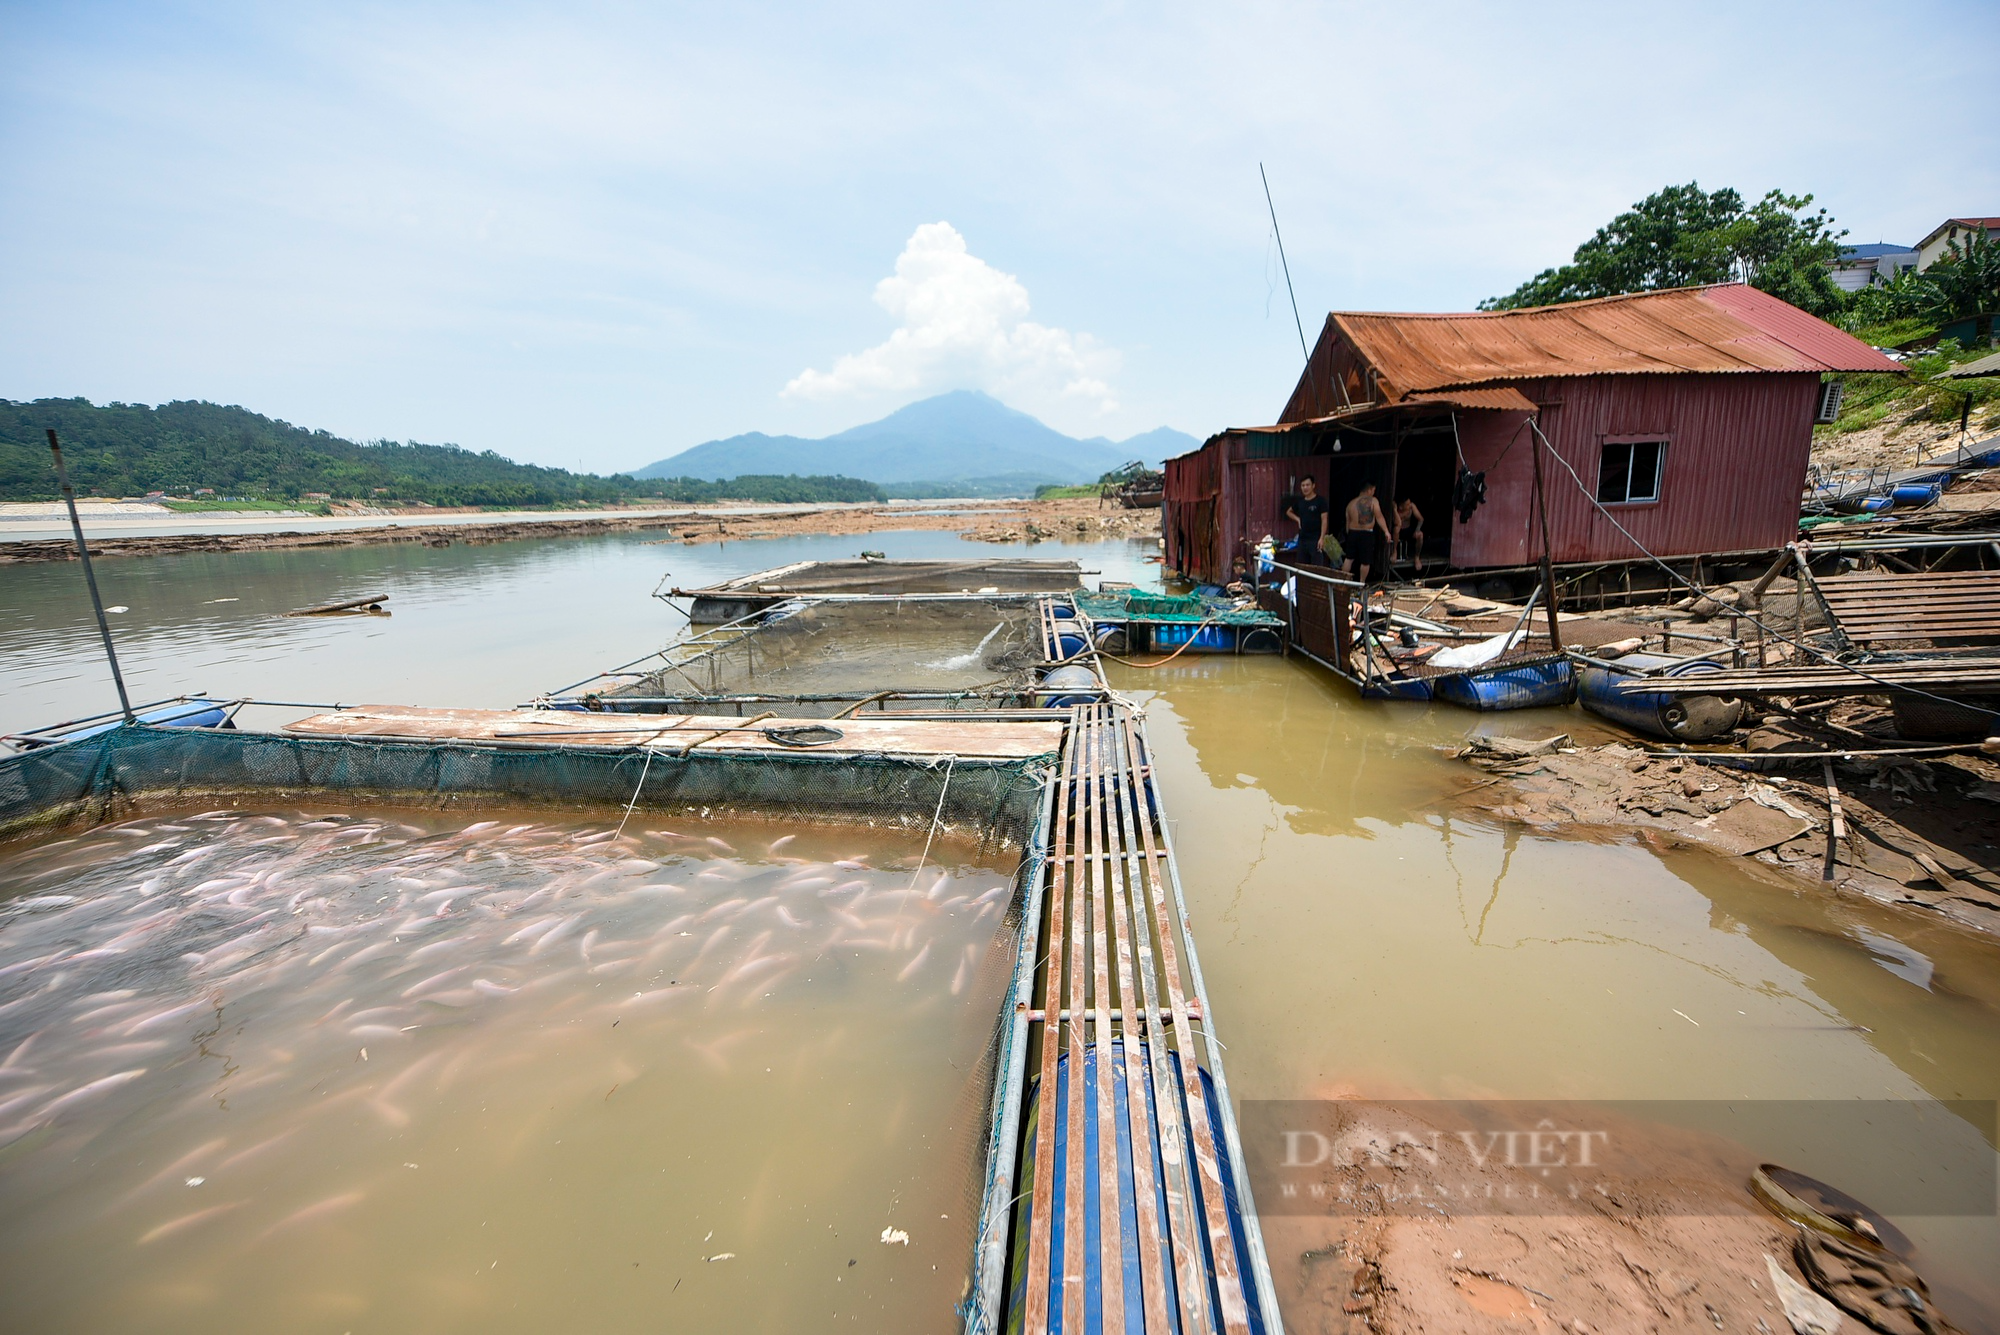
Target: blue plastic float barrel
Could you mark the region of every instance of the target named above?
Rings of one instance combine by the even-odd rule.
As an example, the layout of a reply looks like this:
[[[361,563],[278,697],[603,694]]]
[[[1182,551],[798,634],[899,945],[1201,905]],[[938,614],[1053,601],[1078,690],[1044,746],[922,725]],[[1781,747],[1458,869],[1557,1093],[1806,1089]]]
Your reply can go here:
[[[1064,709],[1077,705],[1095,703],[1101,696],[1104,686],[1094,670],[1081,664],[1072,664],[1054,669],[1045,676],[1042,682],[1043,688],[1060,692],[1043,698],[1044,707]]]
[[[1892,489],[1890,499],[1895,508],[1917,508],[1936,503],[1943,491],[1939,483],[1914,483],[1899,485]]]
[[[1058,631],[1056,638],[1056,658],[1065,661],[1079,657],[1086,653],[1090,647],[1089,642],[1081,630],[1065,629]]]
[[[1713,740],[1727,734],[1741,723],[1745,707],[1739,698],[1708,695],[1676,696],[1646,689],[1646,678],[1585,664],[1579,676],[1578,701],[1586,710],[1638,732],[1667,739],[1692,742]],[[1722,671],[1722,665],[1708,660],[1675,663],[1670,657],[1654,654],[1629,654],[1617,660],[1620,665],[1674,678]]]
[[[1497,711],[1567,705],[1574,696],[1575,681],[1571,663],[1564,659],[1492,671],[1472,672],[1437,678],[1433,684],[1434,698],[1483,711]]]

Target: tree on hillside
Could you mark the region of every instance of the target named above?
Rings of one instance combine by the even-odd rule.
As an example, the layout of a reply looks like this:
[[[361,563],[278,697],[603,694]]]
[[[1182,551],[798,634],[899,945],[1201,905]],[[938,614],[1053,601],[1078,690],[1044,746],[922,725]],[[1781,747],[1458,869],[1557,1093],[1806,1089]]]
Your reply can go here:
[[[1948,244],[1947,253],[1922,274],[1932,288],[1930,311],[1923,312],[1943,323],[1970,316],[1977,317],[1973,341],[1984,345],[1993,338],[1993,315],[2000,310],[2000,242],[1984,232]]]
[[[1844,322],[1850,329],[1863,330],[1903,320],[1919,320],[1936,327],[1969,317],[1978,318],[1972,342],[1983,345],[1993,337],[1992,316],[2000,310],[2000,240],[1982,233],[1949,243],[1946,254],[1922,272],[1906,268],[1888,283],[1866,287],[1852,296]]]
[[[1575,250],[1571,264],[1543,271],[1509,294],[1481,302],[1481,310],[1517,309],[1648,290],[1737,281],[1748,283],[1815,314],[1827,317],[1839,311],[1843,295],[1833,282],[1827,265],[1840,254],[1840,236],[1825,209],[1806,214],[1812,195],[1791,196],[1775,189],[1747,209],[1739,192],[1728,188],[1708,193],[1692,182],[1659,190],[1613,220]]]

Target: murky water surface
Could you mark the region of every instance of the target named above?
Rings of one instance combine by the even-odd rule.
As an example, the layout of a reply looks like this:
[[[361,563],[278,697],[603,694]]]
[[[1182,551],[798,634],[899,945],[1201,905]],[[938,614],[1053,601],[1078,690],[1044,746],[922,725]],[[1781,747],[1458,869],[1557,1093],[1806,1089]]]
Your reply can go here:
[[[1488,777],[1438,754],[1476,730],[1595,733],[1591,717],[1574,711],[1495,716],[1361,701],[1309,663],[1185,655],[1163,670],[1114,672],[1147,710],[1233,1091],[1239,1100],[1357,1093],[1386,1098],[1993,1098],[2000,1094],[2000,949],[1951,929],[1779,879],[1750,861],[1625,841],[1522,833],[1452,815],[1451,793]],[[707,1139],[741,1145],[729,1123],[755,1115],[762,1134],[840,1152],[857,1132],[840,1100],[874,1095],[870,1078],[821,1065],[822,1082],[778,1105],[738,1100],[702,1129],[611,1095],[610,1047],[573,1060],[533,1046],[522,1018],[512,1067],[398,1134],[360,1093],[333,1120],[354,1137],[427,1136],[422,1155],[382,1140],[380,1168],[323,1177],[276,1155],[301,1180],[294,1212],[361,1190],[386,1239],[280,1253],[225,1215],[212,1222],[230,1242],[189,1252],[147,1282],[195,1286],[233,1275],[259,1294],[285,1288],[258,1263],[284,1254],[302,1292],[334,1302],[361,1259],[416,1313],[488,1296],[512,1265],[515,1289],[484,1314],[550,1329],[574,1305],[630,1299],[631,1325],[680,1325],[651,1287],[654,1265],[732,1247],[724,1230],[703,1241],[722,1207],[776,1209],[778,1199],[699,1162]],[[907,558],[982,554],[949,534],[897,534],[687,548],[616,539],[438,550],[382,548],[105,562],[103,575],[142,694],[190,690],[433,704],[507,705],[662,646],[680,627],[675,613],[645,597],[666,568],[686,584],[870,546]],[[0,591],[1,727],[103,708],[107,687],[74,567],[13,567]],[[147,1159],[145,1175],[88,1193],[52,1234],[68,1250],[119,1247],[148,1265],[139,1235],[227,1199],[181,1185],[143,1219],[110,1214],[114,1201],[202,1142],[153,1144],[174,1123],[135,1118],[104,1129],[76,1162]],[[1992,1219],[1898,1218],[1948,1311],[1968,1329],[2000,1328],[2000,1230]],[[889,1290],[876,1219],[941,1170],[928,1167],[866,1185],[829,1259],[859,1258],[843,1290],[876,1258],[875,1294]],[[867,1001],[799,1016],[793,1049],[908,1033],[892,974]],[[720,1288],[734,1262],[685,1266],[677,1296],[699,1293],[708,1327],[777,1325],[763,1284]],[[88,1305],[96,1276],[32,1236],[32,1292]],[[531,1113],[549,1120],[508,1159],[439,1183],[432,1173]],[[276,611],[378,588],[393,593],[391,619],[281,621]],[[954,1060],[983,1050],[985,1015],[967,991],[963,1039],[883,1044],[884,1060]],[[1139,546],[1049,544],[1022,554],[1072,557],[1114,579],[1151,579]],[[0,1214],[17,1237],[53,1207],[13,1164],[0,1164]],[[1854,1142],[1793,1166],[1839,1185],[1875,1152]],[[902,1111],[905,1135],[949,1122],[951,1088],[941,1083]],[[647,1175],[674,1166],[674,1156],[705,1185],[675,1205],[654,1200]],[[637,1080],[641,1092],[713,1070],[686,1047]],[[939,1265],[955,1298],[970,1248],[961,1233],[910,1269]],[[91,1310],[100,1329],[151,1329],[170,1319]],[[94,1117],[145,1084],[138,1079],[78,1103]],[[523,960],[581,959],[576,931]],[[425,1234],[453,1238],[448,1262],[417,1264]],[[611,1119],[585,1149],[553,1125]],[[937,1329],[931,1319],[878,1312],[877,1329]],[[112,1075],[156,1061],[144,1053],[76,1070]],[[947,996],[951,975],[932,958],[925,992]],[[502,1259],[477,1236],[498,1229],[517,1244]],[[351,1076],[357,1053],[326,1048],[324,1059]],[[339,1225],[339,1206],[300,1229]],[[616,1259],[625,1238],[658,1243]],[[929,1239],[912,1226],[911,1263]]]
[[[1364,704],[1330,677],[1274,659],[1210,659],[1117,678],[1145,701],[1234,1097],[1240,1100],[1360,1096],[1384,1099],[1993,1099],[2000,1094],[2000,947],[1955,929],[1797,885],[1749,861],[1696,850],[1663,855],[1636,841],[1547,837],[1454,816],[1450,796],[1489,777],[1439,754],[1477,731],[1595,733],[1591,717],[1571,710],[1489,716],[1440,707]],[[1967,1328],[2000,1328],[2000,1224],[1985,1218],[1896,1218],[1921,1247],[1917,1265]],[[1836,1184],[1856,1181],[1890,1147],[1848,1141],[1787,1165]],[[1996,1128],[1958,1125],[1957,1138],[1976,1152]]]
[[[949,1324],[970,1251],[986,1051],[1012,953],[1001,924],[1010,875],[949,847],[885,841],[873,832],[717,823],[552,824],[531,815],[483,821],[337,810],[206,813],[142,818],[0,854],[0,1283],[6,1328],[41,1331],[936,1329]]]

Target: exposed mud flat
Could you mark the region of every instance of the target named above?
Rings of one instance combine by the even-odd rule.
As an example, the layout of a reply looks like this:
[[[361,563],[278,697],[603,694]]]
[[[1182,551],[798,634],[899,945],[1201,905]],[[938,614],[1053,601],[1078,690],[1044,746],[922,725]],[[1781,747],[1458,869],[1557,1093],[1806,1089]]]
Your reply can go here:
[[[1403,1146],[1327,1166],[1318,1185],[1343,1202],[1329,1217],[1267,1217],[1265,1228],[1288,1328],[1304,1332],[1531,1331],[1789,1330],[1783,1307],[1771,1284],[1766,1256],[1797,1275],[1788,1257],[1795,1230],[1758,1206],[1745,1187],[1755,1162],[1726,1142],[1670,1128],[1621,1126],[1616,1134],[1635,1173],[1602,1175],[1575,1202],[1551,1211],[1540,1174],[1487,1156],[1483,1163],[1418,1103],[1394,1107],[1399,1126],[1439,1132],[1431,1163]],[[1438,1203],[1425,1184],[1438,1176],[1449,1178],[1453,1195],[1478,1197],[1476,1211]]]
[[[1820,760],[1786,761],[1785,750],[1809,751],[1825,745],[1768,728],[1753,734],[1751,753],[1716,753],[1712,761],[1655,755],[1622,742],[1572,748],[1563,737],[1535,744],[1483,739],[1459,754],[1495,776],[1461,792],[1459,803],[1497,819],[1545,829],[1584,827],[1607,833],[1636,833],[1654,847],[1686,842],[1749,857],[1813,884],[1944,917],[1983,932],[2000,934],[2000,765],[1984,755],[1850,757],[1832,762],[1844,837],[1830,841],[1833,807]],[[1827,878],[1829,842],[1833,844],[1831,879]]]
[[[973,502],[963,508],[918,510],[888,506],[851,506],[782,511],[691,509],[685,512],[453,524],[394,523],[338,530],[231,533],[183,533],[154,536],[91,538],[92,555],[106,557],[303,549],[332,549],[391,544],[413,544],[434,547],[489,544],[537,539],[590,537],[665,530],[669,540],[689,544],[899,531],[959,532],[969,539],[993,542],[1084,541],[1157,534],[1159,510],[1127,510],[1087,498],[1040,501]],[[68,538],[0,543],[0,564],[75,560],[75,547]]]

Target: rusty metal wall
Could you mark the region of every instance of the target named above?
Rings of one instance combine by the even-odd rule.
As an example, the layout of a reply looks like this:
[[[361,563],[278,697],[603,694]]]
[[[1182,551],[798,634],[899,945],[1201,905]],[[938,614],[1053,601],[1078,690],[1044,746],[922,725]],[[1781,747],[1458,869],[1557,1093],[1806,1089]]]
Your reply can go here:
[[[1644,548],[1661,557],[1779,547],[1795,536],[1819,382],[1816,372],[1759,375],[1597,376],[1521,382],[1518,387],[1541,406],[1541,429],[1577,477],[1544,456],[1552,558],[1558,562],[1630,559],[1643,555],[1592,503],[1604,438],[1657,436],[1668,441],[1659,502],[1607,506]],[[1466,526],[1453,528],[1453,562],[1462,567],[1519,566],[1539,559],[1540,541],[1534,525],[1532,456],[1527,432],[1515,432],[1518,415],[1462,414],[1461,435],[1468,466],[1487,471],[1488,499]]]
[[[1166,461],[1162,522],[1166,567],[1201,582],[1218,583],[1226,579],[1233,540],[1228,532],[1229,508],[1225,494],[1231,436],[1215,436],[1198,449]]]

